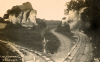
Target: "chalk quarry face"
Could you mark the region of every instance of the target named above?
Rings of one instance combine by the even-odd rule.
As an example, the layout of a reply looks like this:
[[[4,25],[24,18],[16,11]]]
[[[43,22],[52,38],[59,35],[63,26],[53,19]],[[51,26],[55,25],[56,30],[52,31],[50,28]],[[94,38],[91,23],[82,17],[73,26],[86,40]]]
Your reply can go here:
[[[28,23],[32,24],[32,23],[36,25],[37,25],[36,21],[36,17],[37,13],[36,10],[27,10],[20,12],[20,13],[17,18],[16,16],[15,18],[15,14],[13,14],[9,15],[9,20],[14,24],[16,24],[18,22],[19,23],[28,24]]]
[[[69,14],[67,16],[65,20],[62,20],[62,24],[67,23],[70,25],[70,29],[74,28],[74,26],[78,24],[81,20],[81,12],[82,14],[85,8],[86,10],[86,7],[84,7],[79,10],[80,11],[74,10],[69,10]],[[70,22],[70,23],[69,24],[69,22]]]
[[[18,23],[22,24],[22,26],[28,27],[32,27],[34,25],[32,24],[37,25],[39,24],[36,23],[36,19],[37,11],[32,8],[31,3],[27,2],[25,3],[21,4],[23,5],[17,6],[18,7],[22,10],[21,11],[17,17],[16,18],[15,14],[10,14],[9,17],[9,21],[13,23],[14,24]]]

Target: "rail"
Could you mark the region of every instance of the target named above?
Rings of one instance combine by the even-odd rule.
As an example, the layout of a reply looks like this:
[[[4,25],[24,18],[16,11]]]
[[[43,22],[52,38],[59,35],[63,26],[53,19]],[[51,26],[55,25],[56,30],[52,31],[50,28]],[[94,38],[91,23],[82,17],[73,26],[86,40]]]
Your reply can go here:
[[[66,62],[67,60],[68,62],[72,62],[73,61],[75,62],[76,61],[76,59],[74,60],[75,56],[77,56],[78,52],[80,52],[79,50],[80,48],[84,47],[84,49],[82,50],[80,57],[77,62],[79,62],[82,56],[82,54],[84,54],[84,50],[85,50],[86,44],[87,42],[86,42],[84,40],[85,44],[83,44],[83,46],[81,46],[82,45],[82,41],[80,41],[80,37],[81,37],[79,33],[79,37],[76,44],[75,45],[68,54],[63,62]],[[76,48],[76,51],[75,54],[71,57],[71,54],[75,51]],[[69,60],[69,57],[70,57],[70,60]],[[80,45],[78,46],[78,45]],[[80,41],[80,42],[79,41]],[[69,60],[69,61],[68,60]]]

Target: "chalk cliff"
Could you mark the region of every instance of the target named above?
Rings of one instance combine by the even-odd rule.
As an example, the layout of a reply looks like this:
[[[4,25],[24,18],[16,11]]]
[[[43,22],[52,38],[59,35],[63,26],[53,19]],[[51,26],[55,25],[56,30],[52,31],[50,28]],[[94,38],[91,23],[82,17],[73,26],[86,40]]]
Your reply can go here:
[[[78,28],[81,23],[81,12],[82,14],[85,8],[86,10],[86,7],[84,7],[79,10],[80,11],[74,10],[69,10],[69,14],[64,17],[66,18],[62,19],[62,26],[64,26],[64,23],[68,23],[70,25],[70,29],[76,28],[76,25]],[[79,25],[79,23],[80,23],[80,24]]]
[[[21,11],[16,18],[15,12],[14,14],[9,14],[9,20],[14,24],[19,23],[23,24],[21,25],[23,26],[27,25],[26,28],[27,27],[31,27],[29,26],[28,25],[31,25],[32,27],[33,23],[35,25],[37,25],[36,20],[37,11],[33,9],[31,3],[27,2],[25,3],[21,4],[23,5],[17,6],[18,7],[22,10]],[[13,7],[13,9],[14,9],[14,8]],[[15,8],[16,8],[16,7],[15,7]]]

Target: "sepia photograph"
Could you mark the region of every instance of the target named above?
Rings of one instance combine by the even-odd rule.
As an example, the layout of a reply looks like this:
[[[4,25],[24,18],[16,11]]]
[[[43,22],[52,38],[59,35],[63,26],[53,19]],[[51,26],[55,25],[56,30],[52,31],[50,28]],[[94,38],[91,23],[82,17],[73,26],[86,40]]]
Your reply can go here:
[[[0,9],[1,7],[0,14],[0,62],[100,62],[100,13],[100,0],[0,0]]]

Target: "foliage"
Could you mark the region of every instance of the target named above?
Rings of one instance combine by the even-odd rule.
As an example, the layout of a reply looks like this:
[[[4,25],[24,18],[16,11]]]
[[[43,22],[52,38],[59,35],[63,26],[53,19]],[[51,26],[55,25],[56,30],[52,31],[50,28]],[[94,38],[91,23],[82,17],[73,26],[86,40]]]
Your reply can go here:
[[[3,18],[1,16],[0,18],[0,23],[4,23],[5,22]]]
[[[49,53],[53,54],[56,53],[60,45],[60,41],[58,40],[56,36],[55,36],[51,33],[50,32],[46,32],[44,36],[45,36],[48,41],[46,45],[47,47],[46,48],[48,52]]]
[[[23,28],[19,29],[11,29],[4,32],[6,33],[1,33],[0,36],[1,34],[0,39],[1,37],[9,39],[10,41],[22,46],[30,48],[35,50],[42,51],[43,48],[42,43],[43,38],[41,36],[41,31],[44,29],[36,30],[30,30]]]
[[[36,18],[36,22],[38,25],[38,26],[42,27],[40,28],[46,27],[46,24],[43,19]]]
[[[59,23],[60,22],[62,21],[58,21],[52,20],[53,21],[48,20],[44,20],[47,26],[44,32],[44,36],[47,41],[48,39],[47,45],[46,43],[46,47],[47,53],[51,53],[52,54],[56,53],[58,49],[60,46],[60,42],[56,36],[50,32],[50,30],[56,28]]]
[[[71,10],[71,9],[78,10],[83,7],[85,7],[83,6],[87,7],[81,15],[82,20],[83,22],[83,26],[79,29],[85,28],[83,29],[85,33],[86,34],[90,37],[92,37],[92,41],[90,42],[92,42],[94,51],[93,50],[94,56],[94,57],[99,58],[100,58],[100,37],[99,39],[100,35],[100,0],[85,0],[85,2],[83,3],[78,3],[74,2],[71,0],[68,6],[68,9]],[[90,26],[87,27],[86,24],[87,22]],[[78,1],[79,1],[79,0],[75,0]],[[83,0],[80,0],[81,1]]]
[[[0,18],[0,23],[5,23],[9,24],[10,22],[9,21],[5,21],[1,16]]]
[[[22,10],[18,7],[20,6],[13,6],[12,9],[7,10],[7,14],[15,14],[16,18],[18,16],[21,11]]]
[[[45,20],[46,25],[49,26],[57,25],[62,22],[59,20]]]
[[[33,30],[37,30],[46,28],[47,25],[46,24],[42,19],[36,18],[36,22],[38,25],[37,27],[34,23],[33,26],[31,29]]]
[[[9,18],[9,14],[4,14],[3,18],[6,19],[8,19]]]
[[[23,28],[22,27],[22,25],[20,23],[16,22],[16,24],[11,23],[13,22],[6,21],[7,25],[5,29],[9,30],[12,29],[16,29],[14,30],[19,29]]]
[[[70,27],[66,22],[63,27],[61,23],[60,23],[57,28],[56,31],[57,32],[58,32],[68,37],[73,40],[73,36],[72,38],[73,34],[72,32],[71,34]]]
[[[5,29],[5,32],[0,34],[0,36],[1,34],[0,39],[1,37],[9,39],[10,41],[23,46],[26,47],[39,51],[42,51],[43,49],[42,41],[43,39],[41,36],[41,32],[43,31],[46,26],[46,23],[42,20],[41,19],[37,21],[38,25],[38,26],[33,25],[32,29],[30,29],[30,30],[24,27],[21,27],[23,26],[19,23],[12,24],[14,23],[7,21],[6,20],[7,25]]]
[[[71,9],[78,10],[85,6],[84,1],[82,0],[78,0],[76,1],[72,0],[67,4],[66,2],[68,9],[69,10],[73,10]]]
[[[100,32],[99,34],[100,28],[100,17],[99,19],[100,15],[100,0],[94,0],[96,1],[92,0],[88,0],[90,1],[86,1],[86,4],[88,8],[82,13],[82,20],[85,22],[89,22],[90,23],[90,27],[88,29],[84,29],[85,33],[90,37],[92,37],[93,49],[94,49],[93,54],[94,52],[94,57],[99,58],[100,58],[100,51],[99,46],[100,48],[99,44],[100,46],[100,38],[99,40],[100,34],[99,36]],[[96,47],[96,48],[95,49],[95,47]]]
[[[46,47],[47,53],[51,53],[52,54],[56,53],[58,49],[60,46],[60,42],[56,36],[50,32],[50,30],[55,28],[56,24],[55,26],[53,25],[54,26],[49,26],[45,31],[44,37],[47,38],[45,39],[49,41],[47,42]]]
[[[91,24],[90,28],[95,29],[96,29],[100,28],[100,23],[99,19],[100,21],[99,15],[100,17],[100,7],[99,9],[100,3],[99,5],[100,1],[99,0],[93,1],[95,0],[85,0],[85,3],[84,0],[75,0],[77,1],[71,0],[67,6],[68,8],[68,10],[73,10],[71,9],[77,10],[81,9],[79,8],[87,7],[87,9],[85,9],[83,13],[81,15],[82,21],[85,22],[89,22]]]

